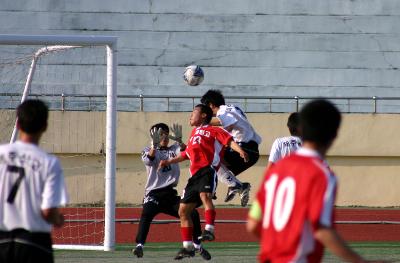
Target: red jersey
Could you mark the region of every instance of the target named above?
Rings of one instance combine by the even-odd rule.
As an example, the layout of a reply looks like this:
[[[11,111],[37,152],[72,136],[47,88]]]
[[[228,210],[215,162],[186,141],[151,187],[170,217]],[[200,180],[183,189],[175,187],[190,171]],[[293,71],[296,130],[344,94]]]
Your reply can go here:
[[[221,128],[208,125],[197,127],[192,130],[191,135],[187,144],[187,148],[180,154],[185,158],[190,160],[190,172],[192,177],[200,168],[208,166],[212,166],[218,168],[222,157],[223,149],[233,138],[227,131]]]
[[[314,237],[314,233],[321,225],[331,227],[333,223],[333,211],[337,179],[317,153],[309,149],[301,148],[295,153],[283,159],[267,171],[256,197],[256,201],[261,211],[260,223],[262,227],[260,252],[259,257],[261,263],[268,260],[273,263],[279,262],[321,262],[323,254],[323,246]]]

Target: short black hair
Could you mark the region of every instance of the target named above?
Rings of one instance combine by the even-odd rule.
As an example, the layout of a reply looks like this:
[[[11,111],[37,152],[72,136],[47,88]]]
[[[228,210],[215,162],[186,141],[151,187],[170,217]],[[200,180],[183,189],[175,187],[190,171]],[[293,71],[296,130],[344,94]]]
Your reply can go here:
[[[220,90],[208,90],[201,98],[201,103],[207,105],[208,107],[211,102],[214,106],[218,107],[222,105],[225,105],[225,100]]]
[[[199,104],[194,107],[196,108],[200,108],[200,112],[203,113],[207,114],[206,115],[205,123],[207,124],[210,123],[211,120],[213,116],[213,113],[210,107],[204,104]]]
[[[48,114],[48,107],[43,101],[35,99],[30,99],[23,102],[18,106],[16,111],[17,119],[18,126],[20,130],[29,134],[37,134],[38,132],[42,132],[46,130],[47,126]]]
[[[299,119],[299,114],[298,112],[294,112],[289,115],[287,123],[287,126],[290,132],[290,134],[295,136],[298,135]]]
[[[157,123],[153,125],[152,125],[149,131],[150,131],[154,128],[158,129],[157,130],[161,128],[164,131],[168,133],[169,133],[169,128],[167,124],[163,123]]]
[[[324,99],[318,99],[310,102],[305,105],[300,112],[300,126],[301,136],[304,141],[309,141],[317,143],[321,145],[328,145],[336,137],[341,121],[341,115],[338,109],[330,102]]]

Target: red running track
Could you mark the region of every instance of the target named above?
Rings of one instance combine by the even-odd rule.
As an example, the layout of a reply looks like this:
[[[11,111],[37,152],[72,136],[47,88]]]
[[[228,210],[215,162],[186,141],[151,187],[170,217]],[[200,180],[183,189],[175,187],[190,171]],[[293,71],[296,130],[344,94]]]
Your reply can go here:
[[[336,227],[340,234],[348,241],[400,241],[400,224],[365,224],[355,223],[353,224],[336,224]],[[101,231],[103,227],[103,223],[79,225],[77,222],[73,228],[64,227],[53,231],[53,239],[54,243],[58,244],[62,243],[66,244],[89,243],[100,243],[102,239]],[[335,221],[395,221],[400,222],[400,210],[396,209],[336,209],[335,216]],[[257,241],[254,237],[246,232],[244,223],[216,223],[216,242],[248,242]],[[170,223],[168,224],[153,224],[148,235],[148,242],[180,242],[180,232],[178,223]],[[116,222],[116,243],[133,243],[138,227],[138,223]],[[248,209],[242,208],[217,208],[217,220],[246,220]],[[93,218],[102,218],[103,214],[102,210],[97,208],[66,208],[64,213],[80,214],[73,216],[68,216],[67,219],[83,219],[81,214],[83,211],[92,213]],[[116,208],[116,219],[140,219],[141,208]],[[165,215],[160,214],[154,219],[159,220],[176,220],[175,218]],[[70,235],[82,237],[81,240],[69,239],[65,238]],[[202,219],[203,217],[203,209],[198,209]]]

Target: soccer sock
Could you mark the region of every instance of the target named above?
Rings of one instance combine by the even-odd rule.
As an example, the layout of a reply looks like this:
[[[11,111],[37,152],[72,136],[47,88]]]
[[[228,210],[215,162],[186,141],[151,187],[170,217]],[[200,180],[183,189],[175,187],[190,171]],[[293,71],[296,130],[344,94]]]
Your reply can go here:
[[[205,229],[209,231],[211,231],[210,229],[213,228],[212,229],[212,233],[214,229],[214,225],[216,214],[216,213],[214,209],[207,209],[209,210],[205,210],[205,221],[206,225]],[[209,229],[207,229],[207,225],[208,227]]]
[[[193,245],[192,239],[193,231],[193,227],[181,227],[181,237],[183,241],[183,247],[187,248],[191,248]]]
[[[236,176],[229,170],[223,165],[221,165],[217,172],[218,180],[223,183],[229,186],[230,187],[234,187],[238,185],[241,186],[242,184],[240,180],[238,180]]]

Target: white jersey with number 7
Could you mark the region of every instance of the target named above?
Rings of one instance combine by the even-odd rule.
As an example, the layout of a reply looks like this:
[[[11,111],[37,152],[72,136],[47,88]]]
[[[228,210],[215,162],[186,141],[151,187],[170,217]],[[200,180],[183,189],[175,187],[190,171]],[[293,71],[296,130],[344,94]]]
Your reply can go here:
[[[41,213],[41,209],[55,208],[67,203],[68,197],[64,181],[63,172],[59,160],[53,155],[47,153],[36,145],[17,141],[17,143],[0,145],[0,201],[1,205],[0,212],[0,230],[5,231],[21,228],[33,232],[51,232],[51,225],[42,218]]]

